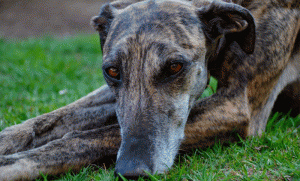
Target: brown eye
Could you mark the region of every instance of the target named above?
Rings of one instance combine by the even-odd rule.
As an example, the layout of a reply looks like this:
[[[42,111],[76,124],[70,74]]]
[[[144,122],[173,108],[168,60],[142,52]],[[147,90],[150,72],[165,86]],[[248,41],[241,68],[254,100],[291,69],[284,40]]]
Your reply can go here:
[[[107,74],[111,77],[117,79],[119,79],[119,71],[115,68],[112,67],[107,69]]]
[[[175,74],[179,72],[182,68],[182,64],[180,63],[174,63],[170,65],[170,72],[173,74]]]

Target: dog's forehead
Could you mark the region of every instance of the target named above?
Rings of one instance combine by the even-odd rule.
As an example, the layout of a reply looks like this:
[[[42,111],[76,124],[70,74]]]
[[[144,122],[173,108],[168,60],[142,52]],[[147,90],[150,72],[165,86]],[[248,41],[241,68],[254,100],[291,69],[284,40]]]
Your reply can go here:
[[[191,2],[178,0],[147,0],[149,1],[144,1],[133,4],[127,8],[123,9],[126,11],[128,10],[131,11],[135,9],[146,10],[152,9],[153,10],[171,11],[173,12],[179,9],[185,8],[190,9],[188,8],[193,8],[193,6]]]
[[[130,22],[141,23],[140,20],[155,21],[166,21],[168,15],[172,15],[174,19],[175,18],[179,16],[185,15],[189,14],[191,16],[192,12],[195,12],[196,8],[195,6],[194,6],[190,3],[186,1],[174,0],[150,0],[148,1],[144,1],[133,4],[122,10],[118,13],[120,15],[115,19],[118,21],[124,20],[126,21],[130,17]],[[160,15],[164,15],[165,17],[160,16]]]
[[[185,1],[173,0],[149,0],[151,1],[142,2],[134,4],[122,10],[116,16],[110,29],[104,49],[104,57],[108,53],[112,54],[114,49],[128,49],[133,40],[138,41],[144,45],[149,44],[158,40],[164,42],[180,44],[179,46],[191,47],[201,41],[194,36],[191,40],[191,35],[195,35],[199,33],[200,22],[196,14],[196,7]],[[199,37],[197,38],[203,39],[203,37]]]
[[[116,24],[125,23],[123,22],[131,23],[130,29],[134,29],[135,27],[143,25],[145,23],[153,22],[166,23],[171,20],[182,18],[190,18],[191,16],[195,16],[196,8],[189,3],[185,1],[169,0],[151,0],[149,1],[145,1],[133,4],[124,9],[119,11],[116,15],[114,22]]]
[[[154,10],[171,11],[175,11],[179,8],[182,10],[181,8],[188,8],[186,9],[193,8],[193,7],[192,3],[188,1],[176,0],[146,0],[148,1],[143,1],[136,3],[133,4],[124,9],[123,10],[123,11],[134,12],[134,10]]]

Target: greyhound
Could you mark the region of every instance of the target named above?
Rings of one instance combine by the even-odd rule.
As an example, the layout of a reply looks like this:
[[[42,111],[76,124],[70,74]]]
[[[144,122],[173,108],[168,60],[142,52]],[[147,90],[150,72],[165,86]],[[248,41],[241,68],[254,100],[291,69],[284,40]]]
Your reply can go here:
[[[236,0],[232,1],[218,0],[197,0],[193,1],[177,0],[151,0],[141,1],[127,0],[109,3],[101,7],[99,15],[92,18],[92,24],[99,33],[103,52],[103,73],[107,84],[75,102],[57,110],[26,121],[21,124],[6,128],[0,134],[0,180],[11,180],[34,179],[41,173],[53,175],[63,173],[70,169],[77,170],[84,166],[98,161],[112,155],[117,155],[115,173],[133,179],[147,175],[145,171],[152,173],[163,173],[172,166],[178,150],[189,150],[214,144],[216,136],[220,141],[235,141],[234,133],[238,133],[243,138],[262,134],[275,101],[280,92],[287,86],[300,86],[300,3],[296,0]],[[197,100],[206,87],[209,74],[218,79],[218,91],[206,99]]]

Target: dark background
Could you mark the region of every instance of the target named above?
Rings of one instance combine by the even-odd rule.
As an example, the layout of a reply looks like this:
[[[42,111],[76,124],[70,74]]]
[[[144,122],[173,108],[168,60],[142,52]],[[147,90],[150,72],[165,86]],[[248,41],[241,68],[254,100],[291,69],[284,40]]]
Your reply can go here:
[[[91,17],[97,15],[101,6],[106,2],[109,2],[109,0],[42,0],[0,0],[0,36],[8,38],[14,37],[23,38],[31,36],[37,36],[45,34],[64,36],[77,33],[93,33],[94,31],[90,24]]]

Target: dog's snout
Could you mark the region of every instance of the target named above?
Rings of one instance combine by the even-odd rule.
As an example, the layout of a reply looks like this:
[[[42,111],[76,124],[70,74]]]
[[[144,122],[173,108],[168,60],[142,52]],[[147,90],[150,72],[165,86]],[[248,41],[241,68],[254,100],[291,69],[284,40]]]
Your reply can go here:
[[[127,179],[131,179],[136,180],[140,177],[142,177],[147,178],[148,176],[146,172],[144,171],[151,172],[149,168],[149,167],[144,164],[140,164],[136,165],[128,163],[126,164],[127,163],[123,163],[125,164],[119,163],[120,166],[117,168],[116,168],[114,173],[116,177],[119,177],[119,173],[120,174]]]

